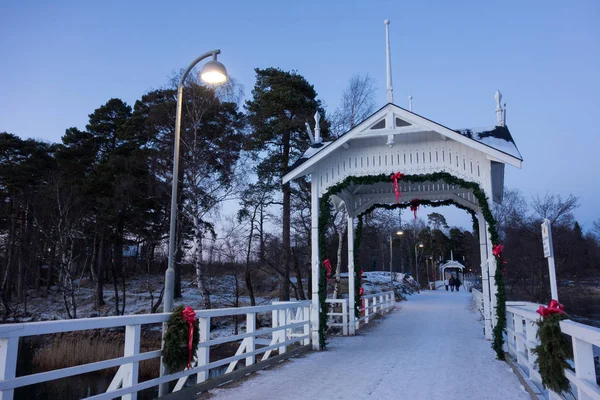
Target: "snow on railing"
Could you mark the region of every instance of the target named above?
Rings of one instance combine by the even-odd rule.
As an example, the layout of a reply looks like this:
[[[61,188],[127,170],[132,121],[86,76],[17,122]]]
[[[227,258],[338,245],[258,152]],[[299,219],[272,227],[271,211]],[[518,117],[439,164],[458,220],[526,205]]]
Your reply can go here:
[[[507,318],[507,342],[508,352],[516,361],[521,370],[522,374],[532,388],[540,395],[544,394],[541,377],[535,365],[536,355],[531,351],[540,343],[536,336],[538,329],[537,322],[540,316],[536,312],[538,304],[527,302],[507,302],[506,314]],[[562,332],[571,337],[574,357],[573,364],[575,371],[565,370],[565,374],[571,384],[571,391],[577,395],[577,399],[600,399],[600,388],[597,383],[594,362],[593,346],[600,347],[600,329],[569,320],[559,322]],[[547,394],[549,399],[566,399],[549,390]]]
[[[474,304],[478,311],[479,310],[482,315],[484,314],[484,300],[482,292],[478,290],[473,288],[471,291]]]
[[[328,299],[326,300],[329,305],[328,317],[329,319],[328,326],[342,328],[342,335],[353,335],[360,327],[361,321],[365,325],[369,323],[369,319],[375,314],[379,313],[381,315],[391,310],[395,305],[395,296],[393,291],[389,291],[368,295],[364,295],[361,310],[360,318],[355,318],[355,323],[352,327],[352,317],[353,307],[349,307],[349,299]]]
[[[231,308],[195,311],[199,326],[200,341],[197,352],[197,359],[189,369],[145,381],[141,383],[138,380],[140,362],[161,357],[162,351],[158,350],[140,353],[141,325],[164,323],[170,318],[168,313],[92,318],[72,320],[23,323],[0,325],[0,400],[10,400],[14,399],[14,390],[21,387],[115,367],[119,368],[106,392],[87,399],[110,399],[122,396],[126,399],[135,400],[139,391],[154,387],[178,379],[174,391],[180,390],[191,375],[196,375],[197,383],[207,381],[210,369],[228,365],[226,373],[232,372],[240,360],[244,359],[246,367],[256,363],[256,355],[264,353],[260,361],[266,361],[275,349],[280,354],[286,353],[288,346],[295,343],[306,346],[310,346],[310,300],[309,301],[283,302],[265,306]],[[125,327],[125,344],[123,357],[71,367],[16,377],[16,368],[20,337],[97,329],[116,328]],[[210,339],[211,319],[246,314],[246,332],[237,335]],[[210,346],[242,340],[235,355],[221,360],[210,362]],[[272,328],[256,329],[256,316],[263,313],[272,313]],[[256,337],[270,335],[270,341],[267,346],[256,348]]]

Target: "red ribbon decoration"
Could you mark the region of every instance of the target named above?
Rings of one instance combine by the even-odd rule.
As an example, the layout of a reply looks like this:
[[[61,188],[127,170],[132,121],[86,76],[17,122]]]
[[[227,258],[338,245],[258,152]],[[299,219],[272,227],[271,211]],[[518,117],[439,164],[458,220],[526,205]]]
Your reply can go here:
[[[493,255],[497,257],[501,260],[503,264],[504,264],[508,263],[502,258],[502,253],[504,249],[504,246],[501,244],[496,244],[495,246],[494,244],[492,251]]]
[[[396,203],[398,203],[400,198],[402,195],[399,186],[398,181],[405,175],[399,172],[395,172],[397,173],[392,174],[390,178],[391,179],[393,184],[394,192],[396,199]]]
[[[323,263],[327,271],[327,277],[326,275],[327,282],[329,282],[331,275],[332,271],[332,267],[330,262],[329,259],[325,259]]]
[[[542,317],[546,317],[553,314],[567,314],[564,310],[564,305],[561,304],[556,300],[553,299],[549,302],[548,307],[540,306],[536,312],[542,316]]]
[[[417,211],[419,207],[420,201],[420,199],[416,198],[415,198],[410,201],[410,210],[413,211],[414,215],[414,219],[417,220]]]
[[[194,325],[196,314],[190,306],[186,306],[182,312],[183,318],[187,322],[189,326],[188,355],[188,362],[187,369],[191,368],[192,353],[193,339]]]
[[[364,312],[365,309],[364,298],[362,298],[364,295],[364,288],[362,285],[362,280],[364,272],[362,269],[360,272],[360,276],[361,286],[359,290],[359,295],[361,298],[361,312]]]

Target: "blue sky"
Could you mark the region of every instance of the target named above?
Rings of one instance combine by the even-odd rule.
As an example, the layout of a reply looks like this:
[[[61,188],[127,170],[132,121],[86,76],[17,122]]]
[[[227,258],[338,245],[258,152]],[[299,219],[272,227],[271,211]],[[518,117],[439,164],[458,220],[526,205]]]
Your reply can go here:
[[[313,84],[329,111],[333,111],[348,80],[354,73],[369,74],[376,79],[378,108],[385,103],[385,37],[383,19],[390,19],[395,103],[406,107],[408,94],[414,95],[414,111],[452,128],[483,127],[495,124],[493,92],[500,88],[508,105],[507,123],[525,160],[522,171],[507,166],[506,182],[509,187],[521,189],[528,197],[546,192],[580,196],[582,205],[575,215],[588,230],[600,215],[598,211],[600,134],[597,123],[600,88],[600,2],[596,1],[368,1],[248,1],[210,2],[186,1],[171,2],[145,1],[4,1],[0,3],[0,131],[57,142],[67,127],[84,127],[91,112],[114,96],[132,104],[146,91],[164,86],[174,72],[186,67],[199,54],[218,47],[230,74],[243,84],[248,97],[254,83],[254,68],[272,66],[297,70]]]

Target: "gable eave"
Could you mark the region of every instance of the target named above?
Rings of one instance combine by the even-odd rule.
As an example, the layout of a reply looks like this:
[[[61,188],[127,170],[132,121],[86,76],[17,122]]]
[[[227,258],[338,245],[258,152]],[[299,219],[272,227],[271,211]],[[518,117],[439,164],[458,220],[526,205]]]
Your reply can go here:
[[[392,103],[388,103],[376,111],[356,126],[347,132],[341,135],[335,140],[331,142],[324,148],[313,156],[300,164],[295,168],[289,171],[283,176],[282,183],[284,184],[294,179],[311,173],[311,168],[321,160],[334,151],[352,139],[374,120],[377,120],[381,114],[385,114],[385,110],[394,105]]]
[[[522,159],[518,158],[485,144],[464,136],[457,132],[447,127],[427,118],[396,105],[392,103],[392,105],[399,113],[399,115],[403,116],[407,119],[413,119],[416,123],[451,139],[475,149],[485,154],[491,159],[520,168],[522,167]]]

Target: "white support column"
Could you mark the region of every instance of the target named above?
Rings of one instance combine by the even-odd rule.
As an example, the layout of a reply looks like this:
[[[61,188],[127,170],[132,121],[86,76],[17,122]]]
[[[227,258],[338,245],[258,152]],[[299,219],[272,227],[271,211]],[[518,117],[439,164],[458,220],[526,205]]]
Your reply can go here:
[[[496,308],[497,300],[497,288],[495,280],[496,264],[496,259],[492,252],[493,246],[491,240],[491,236],[488,230],[488,225],[486,222],[485,227],[486,227],[485,231],[488,257],[487,258],[487,264],[489,280],[490,298],[491,305],[490,309],[491,313],[491,319],[492,327],[496,326],[497,322]],[[487,172],[489,178],[484,185],[484,189],[485,193],[488,198],[488,206],[492,211],[493,207],[492,196],[491,171],[491,160]]]
[[[319,180],[314,172],[311,176],[311,244],[312,282],[311,293],[312,307],[310,315],[311,317],[311,335],[312,345],[314,350],[319,350],[319,317],[320,313],[319,296],[319,270],[320,266],[319,255],[319,229],[318,225],[319,213]]]
[[[492,317],[491,307],[492,307],[490,299],[490,285],[488,265],[487,261],[488,257],[487,238],[487,227],[482,213],[478,212],[477,216],[478,220],[481,265],[482,283],[484,307],[484,330],[486,340],[492,340],[492,322],[491,315]]]
[[[348,257],[348,268],[349,302],[348,306],[349,314],[350,335],[355,335],[355,314],[356,310],[355,303],[356,299],[355,286],[355,276],[354,253],[354,218],[350,214],[348,209],[347,225]]]
[[[129,326],[126,326],[125,338],[124,357],[138,355],[140,351],[141,329],[141,325],[133,325]],[[124,374],[122,388],[131,387],[138,384],[139,370],[139,362],[134,362],[124,365]],[[137,400],[137,392],[135,393],[127,394],[122,396],[122,400]]]

